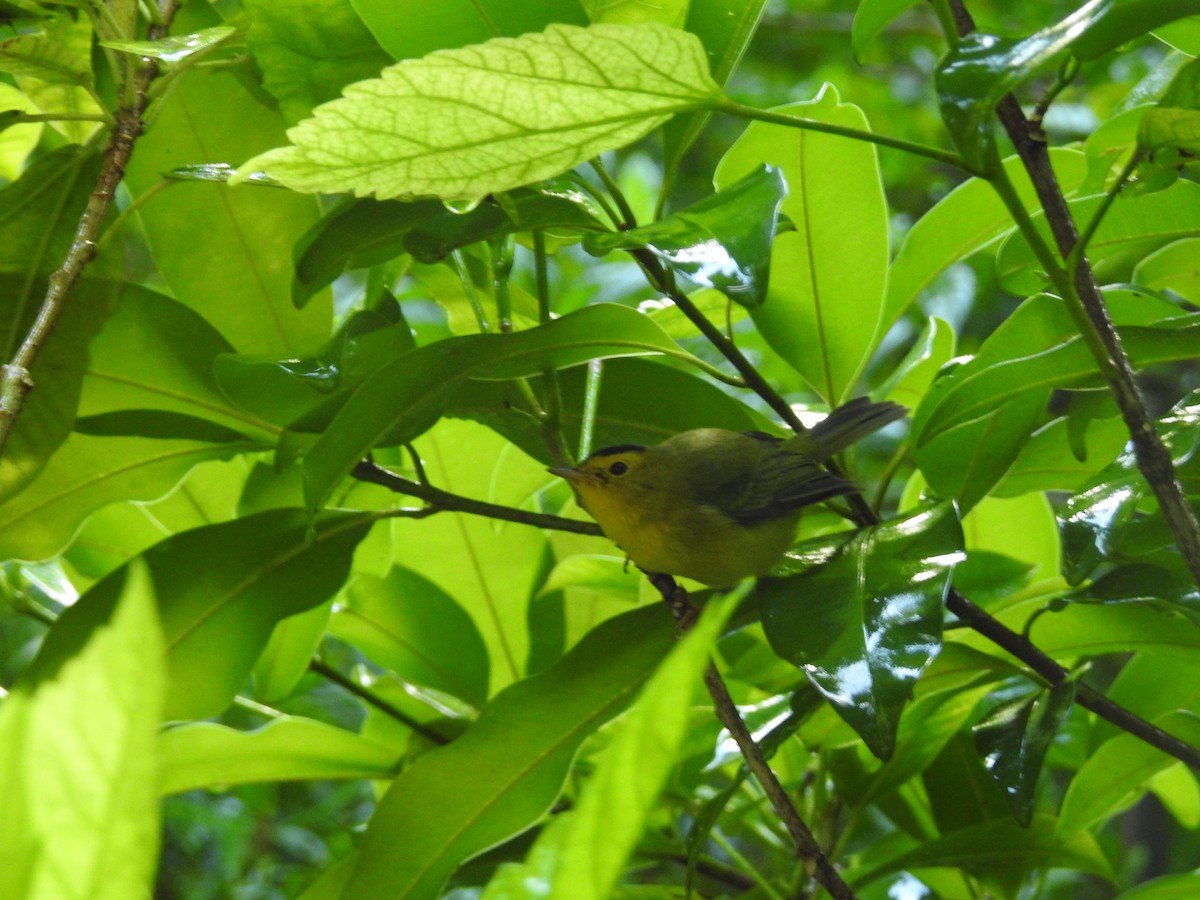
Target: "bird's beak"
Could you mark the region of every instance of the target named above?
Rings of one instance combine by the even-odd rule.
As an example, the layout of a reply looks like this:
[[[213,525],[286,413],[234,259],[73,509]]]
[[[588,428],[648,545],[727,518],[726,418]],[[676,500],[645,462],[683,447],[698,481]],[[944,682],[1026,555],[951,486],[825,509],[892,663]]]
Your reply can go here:
[[[546,470],[550,473],[563,478],[573,484],[581,484],[585,483],[594,484],[600,483],[600,479],[596,476],[571,467],[551,467]]]

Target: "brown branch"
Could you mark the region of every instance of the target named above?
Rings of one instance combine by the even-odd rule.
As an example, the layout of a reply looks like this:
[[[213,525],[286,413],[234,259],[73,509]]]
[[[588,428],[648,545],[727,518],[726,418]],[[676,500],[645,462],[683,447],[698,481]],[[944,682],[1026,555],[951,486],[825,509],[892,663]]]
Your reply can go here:
[[[34,384],[31,372],[37,358],[60,318],[70,292],[96,254],[95,245],[102,224],[111,208],[115,192],[123,177],[135,143],[142,130],[142,117],[147,105],[147,89],[159,72],[155,60],[146,59],[134,76],[132,103],[117,110],[98,179],[80,218],[73,241],[62,264],[49,278],[46,293],[35,322],[11,361],[4,365],[0,377],[0,452],[1,454]],[[147,40],[154,40],[165,37],[178,6],[178,0],[165,0],[160,9],[161,20],[147,29]],[[118,96],[125,96],[125,85],[118,87]]]
[[[430,505],[429,515],[441,511],[463,512],[546,529],[564,531],[578,534],[599,536],[603,533],[595,523],[552,515],[532,512],[501,505],[476,500],[439,489],[429,484],[408,479],[365,459],[358,463],[350,475],[360,481],[377,484],[396,492],[423,500]]]
[[[748,768],[762,787],[772,806],[792,838],[797,855],[808,865],[818,883],[836,900],[853,900],[855,895],[830,861],[797,810],[746,726],[715,664],[710,661],[705,671],[704,682],[713,701],[717,717],[736,742]],[[668,574],[646,573],[651,582],[664,598],[683,632],[688,630],[696,619],[696,610],[687,593]]]
[[[1077,265],[1069,275],[1081,312],[1075,319],[1117,404],[1130,435],[1139,469],[1154,493],[1194,579],[1200,585],[1200,527],[1175,472],[1173,462],[1154,425],[1135,380],[1134,372],[1101,294],[1086,254],[1079,252]],[[996,113],[1032,181],[1062,259],[1070,259],[1079,239],[1078,229],[1050,163],[1048,148],[1038,129],[1027,120],[1016,98],[1010,93],[1000,101]],[[974,23],[962,0],[949,0],[961,36],[974,30]],[[1064,297],[1069,304],[1075,298]]]

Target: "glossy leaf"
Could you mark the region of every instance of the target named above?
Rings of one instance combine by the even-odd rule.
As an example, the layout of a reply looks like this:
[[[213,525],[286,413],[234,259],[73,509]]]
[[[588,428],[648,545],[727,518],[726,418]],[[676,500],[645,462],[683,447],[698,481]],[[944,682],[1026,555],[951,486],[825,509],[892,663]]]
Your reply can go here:
[[[561,900],[605,900],[611,896],[627,860],[641,837],[686,736],[689,719],[687,698],[696,695],[713,646],[726,620],[745,592],[735,592],[707,604],[701,619],[687,636],[674,647],[643,687],[627,716],[623,717],[595,762],[595,770],[565,822],[543,832],[530,851],[526,871],[526,890],[521,896],[557,898]]]
[[[952,503],[927,505],[897,519],[847,535],[833,535],[802,544],[789,553],[782,568],[797,575],[760,582],[758,593],[765,634],[777,653],[800,667],[880,759],[891,756],[901,712],[917,679],[941,646],[942,605],[954,564],[964,558],[961,528]]]
[[[584,248],[598,256],[616,249],[646,249],[698,286],[719,289],[731,299],[748,307],[756,307],[765,299],[770,271],[771,252],[777,229],[780,207],[787,193],[787,185],[780,170],[770,165],[764,165],[710,197],[654,223],[627,231],[589,235],[584,238]]]
[[[1082,60],[1092,60],[1156,28],[1183,17],[1200,13],[1200,5],[1194,0],[1116,0],[1116,2],[1094,2],[1088,5],[1095,8],[1094,14],[1088,17],[1086,27],[1075,41],[1071,51]]]
[[[322,603],[340,587],[348,571],[352,552],[374,520],[366,514],[327,514],[315,522],[310,540],[308,519],[298,510],[275,510],[225,523],[200,528],[168,538],[142,556],[153,583],[163,629],[170,688],[165,713],[167,719],[207,718],[222,711],[242,686],[277,621]],[[53,677],[99,627],[109,620],[129,570],[127,565],[101,580],[59,617],[26,675],[34,684]]]
[[[361,575],[355,578],[332,620],[330,632],[352,644],[372,660],[411,684],[443,691],[480,708],[488,696],[489,666],[487,648],[471,619],[450,595],[428,580],[407,569],[395,567],[383,578]]]
[[[1104,559],[1120,555],[1122,546],[1133,532],[1139,504],[1149,493],[1149,488],[1139,470],[1133,451],[1127,450],[1066,502],[1059,512],[1065,552],[1064,574],[1071,583],[1078,583],[1090,574]],[[1187,397],[1167,416],[1160,419],[1160,432],[1174,462],[1178,464],[1191,457],[1200,438],[1200,406],[1194,393]]]
[[[404,238],[404,248],[423,263],[436,262],[448,256],[453,250],[475,243],[492,240],[519,232],[546,230],[556,235],[570,235],[603,230],[605,226],[599,221],[599,211],[588,197],[565,179],[553,179],[505,194],[500,200],[483,202],[467,213],[449,212],[443,205],[438,215],[417,222]]]
[[[951,326],[945,320],[931,316],[922,332],[904,358],[896,367],[883,391],[885,397],[910,408],[916,408],[941,370],[954,357],[955,335]]]
[[[240,353],[293,357],[313,351],[329,337],[332,302],[328,292],[299,311],[291,303],[291,267],[285,264],[295,243],[318,218],[317,201],[281,190],[235,189],[223,184],[196,182],[172,184],[165,196],[137,208],[156,265],[175,299],[199,313]],[[193,68],[178,79],[157,108],[154,127],[139,139],[124,182],[135,199],[158,186],[165,172],[186,164],[234,163],[283,140],[283,124],[278,114],[264,107],[238,80],[226,72]],[[220,109],[226,121],[239,123],[237,128],[196,129],[195,117],[197,109]],[[212,12],[201,6],[190,11],[207,25]]]
[[[1128,431],[1120,417],[1092,420],[1085,428],[1082,450],[1072,445],[1070,418],[1061,417],[1035,431],[1004,476],[991,492],[992,496],[1000,498],[1016,497],[1034,491],[1054,490],[1077,491],[1122,450],[1128,440]]]
[[[1195,235],[1200,229],[1200,184],[1186,181],[1179,181],[1167,189],[1153,193],[1120,196],[1108,211],[1088,246],[1089,257],[1099,261],[1136,241],[1152,240],[1164,242]],[[1045,288],[1045,277],[1027,241],[1017,233],[1001,247],[997,262],[998,275],[1006,289],[1019,294],[1032,293]],[[1097,196],[1069,202],[1075,221],[1088,222],[1101,200]],[[1043,215],[1034,215],[1034,222],[1044,239],[1048,239],[1049,231]]]
[[[1072,780],[1063,799],[1057,831],[1060,836],[1075,836],[1098,820],[1112,815],[1136,801],[1152,777],[1175,762],[1171,756],[1143,742],[1132,734],[1122,734],[1112,738],[1093,751]],[[1188,711],[1173,711],[1155,719],[1154,724],[1194,746],[1200,745],[1200,718]]]
[[[609,356],[667,353],[681,356],[681,351],[658,327],[632,309],[606,304],[586,308],[536,328],[510,334],[467,335],[440,341],[404,355],[371,374],[351,395],[304,459],[305,500],[311,509],[319,509],[357,461],[382,441],[397,444],[412,439],[432,425],[444,408],[453,390],[466,378],[505,379],[537,374],[549,367],[562,367]]]
[[[688,12],[689,0],[670,0],[650,6],[638,0],[580,0],[592,23],[613,22],[629,24],[636,24],[644,22],[656,22],[673,27],[683,27]]]
[[[550,670],[507,688],[491,702],[479,720],[456,742],[422,756],[404,770],[381,799],[362,841],[360,857],[347,891],[354,896],[426,897],[436,895],[453,870],[465,859],[529,827],[546,812],[557,797],[580,742],[630,703],[672,645],[671,622],[660,606],[636,610],[601,625]],[[395,847],[407,848],[402,858],[395,853]]]
[[[482,44],[398,63],[373,80],[357,83],[288,133],[293,145],[263,153],[239,167],[243,176],[261,170],[297,191],[373,194],[381,199],[426,196],[468,202],[561,173],[605,150],[615,149],[642,137],[675,114],[711,107],[720,97],[698,40],[686,32],[649,24],[636,26],[598,25],[583,29],[559,24],[518,38],[497,38]],[[379,121],[396,123],[381,132]]]
[[[578,0],[547,0],[534,4],[508,2],[504,0],[446,0],[434,7],[415,0],[352,0],[355,9],[383,47],[397,60],[418,58],[439,50],[483,42],[498,35],[512,37],[543,29],[553,21],[585,26],[588,20]]]
[[[1200,888],[1200,873],[1189,873],[1178,875],[1167,875],[1153,878],[1119,894],[1116,900],[1180,900],[1193,896]]]
[[[889,326],[951,265],[989,246],[1012,231],[1014,227],[1009,213],[991,185],[981,178],[971,178],[959,185],[924,214],[907,233],[889,270],[884,325]],[[1074,149],[1051,148],[1049,152],[1054,172],[1065,195],[1069,197],[1077,192],[1087,172],[1086,156]],[[1040,208],[1034,189],[1019,158],[1014,156],[1004,160],[1002,164],[1026,210],[1032,213]]]
[[[718,167],[714,183],[722,190],[764,163],[779,167],[790,191],[781,208],[797,229],[776,237],[771,259],[772,278],[766,301],[751,311],[754,322],[766,340],[831,406],[845,401],[852,393],[880,337],[888,255],[887,214],[874,145],[833,135],[753,122],[729,150]],[[865,116],[857,106],[841,102],[834,87],[826,85],[815,100],[774,110],[853,128],[868,129]],[[847,248],[853,248],[854,266],[846,266]]]
[[[347,84],[376,75],[393,60],[377,43],[348,0],[249,0],[243,5],[250,24],[246,34],[246,45],[262,72],[262,85],[277,98],[286,121],[290,124],[305,118],[321,103],[335,99]]]
[[[160,842],[155,742],[163,700],[162,636],[155,618],[153,595],[144,568],[137,568],[115,604],[109,627],[93,634],[53,677],[30,689],[14,691],[0,708],[0,749],[6,762],[0,780],[0,802],[6,814],[6,838],[0,851],[5,897],[113,897],[151,892]]]
[[[214,459],[225,459],[261,448],[252,442],[212,444],[207,441],[154,439],[137,437],[99,437],[75,433],[64,444],[33,483],[12,500],[0,506],[0,555],[7,559],[41,560],[50,558],[63,550],[85,519],[108,504],[124,500],[153,500],[166,494],[198,463]]]
[[[1023,39],[1009,39],[976,31],[963,37],[939,64],[935,79],[943,118],[966,161],[981,172],[993,164],[996,125],[992,112],[1003,96],[1024,83],[1044,67],[1061,58],[1090,26],[1102,21],[1105,11],[1116,5],[1109,0],[1091,0],[1062,20]]]
[[[1002,789],[1017,822],[1023,826],[1029,826],[1033,813],[1034,791],[1041,773],[1046,754],[1073,702],[1075,692],[1073,683],[1066,682],[1040,693],[1033,698],[1012,700],[993,710],[985,720],[973,726],[972,731],[976,747],[989,771]]]
[[[214,26],[194,33],[171,36],[152,41],[126,40],[105,40],[100,42],[102,46],[117,50],[139,57],[153,58],[167,65],[178,63],[198,53],[209,51],[232,38],[238,30],[229,26]]]
[[[166,730],[158,737],[158,755],[162,763],[158,787],[163,796],[206,787],[210,788],[257,782],[318,779],[378,779],[391,777],[398,762],[395,751],[351,732],[311,719],[283,716],[258,729],[245,732],[214,723],[191,723]]]

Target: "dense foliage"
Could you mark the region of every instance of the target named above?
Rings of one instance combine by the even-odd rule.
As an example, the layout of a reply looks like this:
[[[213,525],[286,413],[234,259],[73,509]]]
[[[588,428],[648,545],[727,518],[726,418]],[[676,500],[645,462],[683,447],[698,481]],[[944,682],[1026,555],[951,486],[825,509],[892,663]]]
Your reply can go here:
[[[795,897],[1190,897],[1200,894],[1200,651],[1198,477],[1200,305],[1200,1],[1058,2],[767,0],[230,0],[178,3],[0,1],[0,531],[0,810],[0,897]],[[770,576],[723,593],[684,583],[702,612],[694,622],[671,581],[632,570],[546,467],[703,425],[787,435],[862,394],[912,411],[838,460],[862,494],[805,512],[795,546]]]

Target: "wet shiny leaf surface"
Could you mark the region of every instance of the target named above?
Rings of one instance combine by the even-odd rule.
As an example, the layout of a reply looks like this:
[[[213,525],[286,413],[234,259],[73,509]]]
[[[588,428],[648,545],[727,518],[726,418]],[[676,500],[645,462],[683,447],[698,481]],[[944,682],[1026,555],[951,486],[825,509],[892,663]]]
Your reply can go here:
[[[764,629],[775,652],[802,668],[817,687],[878,757],[887,759],[893,750],[900,714],[917,679],[941,648],[942,604],[954,565],[964,559],[962,531],[953,505],[947,501],[924,505],[900,518],[855,533],[828,536],[796,547],[780,568],[796,572],[791,577],[763,579],[757,588]]]
[[[584,238],[584,248],[598,256],[615,249],[647,249],[697,285],[721,290],[731,299],[746,306],[756,306],[764,300],[769,276],[771,250],[777,227],[780,208],[788,189],[781,169],[764,165],[710,197],[650,225],[624,232],[589,235]]]
[[[1139,508],[1150,493],[1148,485],[1138,469],[1133,452],[1127,449],[1083,489],[1068,499],[1059,513],[1064,549],[1064,576],[1073,583],[1078,583],[1090,575],[1103,560],[1147,552],[1170,542],[1169,532],[1163,530],[1161,515],[1155,510],[1153,514]],[[1166,416],[1159,419],[1159,430],[1183,481],[1185,491],[1190,495],[1197,494],[1193,477],[1200,460],[1195,460],[1195,450],[1200,437],[1200,392],[1193,392]]]
[[[1074,684],[1067,681],[1031,698],[1020,698],[1003,703],[986,718],[972,729],[976,747],[988,770],[1001,788],[1018,823],[1025,827],[1030,824],[1033,812],[1034,791],[1047,752],[1074,700]]]

